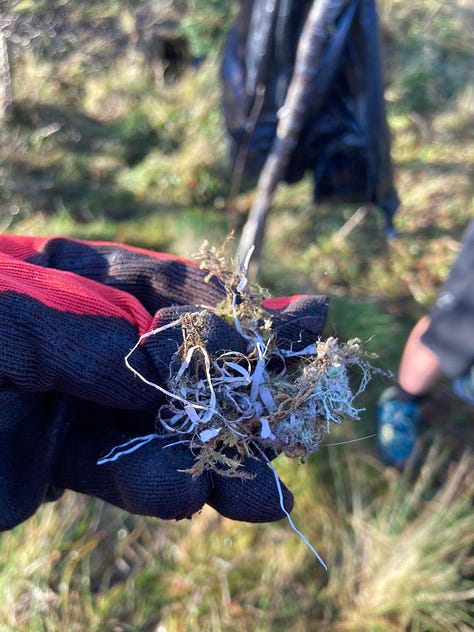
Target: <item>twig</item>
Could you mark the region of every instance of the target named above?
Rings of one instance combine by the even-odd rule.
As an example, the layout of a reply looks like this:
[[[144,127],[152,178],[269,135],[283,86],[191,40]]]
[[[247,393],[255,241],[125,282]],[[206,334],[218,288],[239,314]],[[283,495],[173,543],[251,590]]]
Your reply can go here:
[[[289,162],[292,153],[297,145],[299,136],[305,122],[305,116],[308,109],[308,99],[313,97],[312,110],[313,115],[321,104],[321,96],[326,91],[318,90],[319,104],[315,98],[312,88],[312,82],[318,71],[323,54],[334,23],[351,0],[314,0],[305,23],[298,45],[293,75],[289,86],[284,105],[279,112],[279,120],[272,148],[259,177],[256,196],[241,236],[237,251],[236,264],[238,268],[252,244],[255,248],[255,258],[252,265],[251,274],[255,278],[262,244],[267,215],[271,207],[275,192]],[[324,75],[324,88],[328,84],[336,68],[334,62]],[[346,18],[344,27],[348,28],[351,20]]]
[[[333,244],[342,244],[351,232],[364,220],[366,216],[368,211],[367,207],[359,207],[353,214],[336,232],[332,237]]]

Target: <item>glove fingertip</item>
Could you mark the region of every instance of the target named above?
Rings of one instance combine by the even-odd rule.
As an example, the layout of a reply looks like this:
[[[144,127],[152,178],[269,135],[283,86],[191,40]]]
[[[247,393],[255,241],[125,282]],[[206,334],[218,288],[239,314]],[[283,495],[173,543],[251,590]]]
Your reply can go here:
[[[315,342],[318,337],[322,335],[327,320],[329,301],[329,297],[325,295],[296,295],[285,297],[265,299],[262,303],[262,307],[273,317],[273,328],[282,347],[297,350]]]
[[[157,440],[140,450],[117,462],[113,475],[120,489],[122,503],[129,511],[142,515],[147,515],[169,520],[178,520],[189,518],[203,508],[209,493],[209,482],[206,476],[194,477],[184,470],[191,461],[179,450],[163,448],[161,442]]]
[[[233,520],[254,523],[274,522],[283,519],[292,510],[294,502],[293,495],[284,484],[278,478],[278,486],[275,476],[266,463],[252,459],[246,466],[248,471],[253,474],[253,478],[238,478],[219,475],[213,475],[214,483],[214,490],[206,502],[223,516]]]

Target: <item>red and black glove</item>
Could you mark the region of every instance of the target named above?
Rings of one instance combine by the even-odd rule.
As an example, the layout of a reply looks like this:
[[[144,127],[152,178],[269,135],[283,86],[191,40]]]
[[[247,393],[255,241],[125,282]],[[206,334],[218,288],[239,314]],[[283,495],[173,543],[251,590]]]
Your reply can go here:
[[[216,278],[206,279],[206,273],[192,262],[172,256],[116,244],[55,238],[50,239],[0,235],[0,504],[0,529],[9,529],[29,517],[44,500],[55,498],[66,488],[96,496],[134,513],[170,519],[189,517],[207,503],[229,518],[253,522],[273,521],[283,517],[273,474],[264,462],[249,458],[245,465],[255,476],[245,481],[209,473],[194,478],[183,471],[191,466],[195,458],[185,446],[165,447],[170,441],[157,439],[114,462],[98,465],[97,461],[113,447],[140,434],[154,432],[156,411],[163,402],[160,392],[141,382],[125,365],[124,358],[142,334],[170,321],[184,308],[215,306],[225,297],[225,290]],[[263,305],[273,315],[282,344],[303,346],[313,341],[321,333],[327,314],[327,298],[302,296],[268,300]],[[181,343],[181,329],[177,326],[145,340],[133,357],[133,365],[156,383],[167,384],[171,359]],[[246,343],[237,332],[210,312],[205,338],[209,349],[245,351]],[[284,488],[284,506],[290,511],[293,496]]]

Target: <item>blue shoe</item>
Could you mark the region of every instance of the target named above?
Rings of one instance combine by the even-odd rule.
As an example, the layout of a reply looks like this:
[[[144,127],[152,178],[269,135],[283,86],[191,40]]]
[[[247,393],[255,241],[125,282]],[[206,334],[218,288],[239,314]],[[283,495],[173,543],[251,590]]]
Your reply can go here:
[[[454,392],[460,399],[469,404],[474,405],[474,365],[467,373],[455,379],[452,383],[452,387]]]
[[[413,451],[417,440],[421,415],[421,407],[419,403],[413,402],[405,402],[397,399],[397,388],[393,386],[385,390],[378,401],[377,410],[377,446],[380,458],[384,463],[400,468],[404,467]]]

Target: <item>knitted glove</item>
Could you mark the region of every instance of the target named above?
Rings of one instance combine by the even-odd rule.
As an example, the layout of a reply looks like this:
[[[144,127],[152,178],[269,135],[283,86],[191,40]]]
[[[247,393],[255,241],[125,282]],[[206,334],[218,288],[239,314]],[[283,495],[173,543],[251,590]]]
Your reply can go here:
[[[182,471],[191,467],[194,457],[184,446],[167,447],[169,440],[155,438],[137,451],[100,466],[96,462],[113,447],[143,433],[154,432],[155,414],[163,395],[137,379],[124,364],[124,357],[142,334],[173,320],[180,311],[215,305],[225,296],[219,280],[211,279],[193,263],[170,256],[114,244],[0,235],[0,444],[4,456],[0,462],[0,529],[9,529],[31,515],[42,501],[56,497],[66,488],[93,495],[132,512],[164,518],[189,517],[206,502],[228,517],[253,522],[276,520],[283,516],[273,475],[265,463],[251,458],[244,466],[256,476],[244,481],[208,473],[196,478]],[[268,304],[287,344],[305,344],[305,338],[320,335],[328,305],[324,297],[298,297]],[[171,358],[181,343],[181,330],[177,326],[143,341],[133,359],[134,366],[155,382],[166,384]],[[245,350],[245,340],[210,311],[207,315],[205,341],[210,350]],[[283,487],[285,509],[292,509],[291,494]]]

